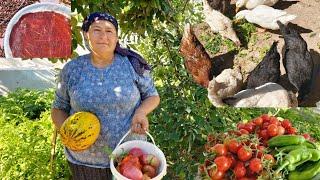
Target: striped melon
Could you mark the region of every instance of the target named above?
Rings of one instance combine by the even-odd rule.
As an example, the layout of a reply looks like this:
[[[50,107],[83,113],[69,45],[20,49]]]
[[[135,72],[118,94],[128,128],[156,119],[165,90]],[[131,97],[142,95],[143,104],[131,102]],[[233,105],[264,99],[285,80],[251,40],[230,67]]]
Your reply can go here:
[[[66,147],[74,151],[79,151],[84,150],[88,148],[95,142],[99,135],[100,131],[100,124],[99,120],[94,114],[87,112],[77,112],[69,117],[63,124],[60,129],[60,134],[62,142]]]

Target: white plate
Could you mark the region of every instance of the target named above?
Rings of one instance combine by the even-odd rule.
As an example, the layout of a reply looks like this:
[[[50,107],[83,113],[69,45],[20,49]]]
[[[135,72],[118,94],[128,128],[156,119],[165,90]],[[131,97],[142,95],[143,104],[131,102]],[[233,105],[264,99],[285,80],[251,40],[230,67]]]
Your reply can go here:
[[[36,3],[25,7],[18,11],[9,22],[5,32],[4,39],[4,47],[5,57],[8,58],[13,58],[12,52],[10,46],[9,39],[10,41],[10,35],[13,27],[19,20],[22,16],[29,13],[42,12],[54,11],[55,13],[59,13],[66,16],[66,17],[70,19],[71,9],[71,8],[64,5],[55,3],[50,3],[47,2],[43,3]]]

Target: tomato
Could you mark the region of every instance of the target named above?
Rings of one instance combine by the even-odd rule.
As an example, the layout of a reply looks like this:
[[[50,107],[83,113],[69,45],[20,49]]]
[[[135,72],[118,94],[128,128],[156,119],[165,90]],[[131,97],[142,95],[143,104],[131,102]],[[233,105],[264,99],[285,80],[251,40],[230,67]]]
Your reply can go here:
[[[236,167],[235,166],[237,162],[233,154],[231,153],[230,153],[225,157],[229,158],[230,162],[231,160],[231,164],[230,168]]]
[[[260,144],[257,148],[257,153],[258,151],[257,156],[259,158],[261,158],[264,153],[265,147],[264,146],[260,146]]]
[[[256,173],[251,170],[249,166],[247,168],[247,172],[246,176],[248,177],[252,177],[256,175]]]
[[[253,120],[255,121],[252,122],[256,123],[254,124],[258,126],[262,125],[263,121],[264,120],[260,117],[257,118]]]
[[[291,122],[287,119],[284,119],[281,123],[281,124],[284,128],[288,130],[288,129],[292,127],[292,126]]]
[[[211,180],[220,180],[225,176],[225,172],[221,171],[217,170],[219,169],[213,168],[215,169],[210,169],[209,171],[209,175],[211,178]]]
[[[279,127],[278,125],[278,131],[277,135],[281,135],[285,134],[285,128],[280,125]]]
[[[267,131],[268,129],[268,135],[271,137],[276,136],[278,133],[278,126],[274,124],[271,124],[269,125]]]
[[[246,174],[246,170],[245,166],[243,162],[239,161],[239,163],[238,161],[234,169],[233,168],[234,175],[235,173],[236,178],[244,177]]]
[[[310,134],[306,133],[302,135],[306,140],[310,140],[311,138]]]
[[[240,149],[241,145],[237,140],[233,139],[231,139],[231,140],[227,142],[227,147],[229,151],[233,153],[238,153],[236,152]]]
[[[246,123],[243,129],[247,130],[250,134],[251,133],[253,132],[255,127],[254,124],[255,123],[248,122],[250,123]]]
[[[263,159],[270,161],[271,161],[271,165],[274,165],[275,163],[275,161],[274,157],[270,154],[265,154],[263,157]]]
[[[245,124],[240,122],[240,123],[237,124],[237,127],[239,130],[244,128],[245,126]]]
[[[269,137],[268,131],[264,129],[265,130],[261,130],[259,134],[259,137],[265,140],[267,140]]]
[[[249,160],[252,156],[252,150],[250,148],[246,147],[241,147],[238,151],[237,153],[238,157],[241,161],[245,161]]]
[[[297,133],[297,129],[293,127],[290,127],[288,130],[288,134],[296,134]]]
[[[270,124],[280,125],[280,124],[277,118],[273,116],[271,116],[270,118],[270,122],[269,120]]]
[[[226,155],[228,151],[226,146],[223,144],[215,144],[217,145],[213,146],[212,150],[210,151],[215,153],[219,156],[223,156]]]
[[[262,129],[267,129],[270,124],[269,122],[264,122],[262,125]]]
[[[249,132],[248,131],[244,129],[240,129],[240,131],[241,135],[245,134],[249,134]]]
[[[253,172],[258,173],[263,169],[263,167],[260,159],[256,158],[254,158],[250,160],[249,167]]]
[[[268,122],[270,119],[269,115],[268,114],[264,114],[260,116],[263,120],[264,122]]]
[[[217,166],[218,170],[224,172],[226,171],[231,167],[232,161],[231,159],[226,157],[227,156],[220,156],[216,158],[215,159],[214,161]]]

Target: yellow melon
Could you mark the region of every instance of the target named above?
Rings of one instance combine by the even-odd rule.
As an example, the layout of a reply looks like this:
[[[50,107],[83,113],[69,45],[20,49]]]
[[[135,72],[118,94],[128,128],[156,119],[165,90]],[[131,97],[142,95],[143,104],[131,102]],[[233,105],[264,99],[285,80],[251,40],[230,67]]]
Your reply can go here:
[[[77,112],[69,117],[63,124],[60,129],[60,134],[62,142],[66,147],[74,151],[81,151],[86,149],[90,147],[97,139],[99,135],[100,131],[100,124],[99,120],[94,114],[87,112]]]

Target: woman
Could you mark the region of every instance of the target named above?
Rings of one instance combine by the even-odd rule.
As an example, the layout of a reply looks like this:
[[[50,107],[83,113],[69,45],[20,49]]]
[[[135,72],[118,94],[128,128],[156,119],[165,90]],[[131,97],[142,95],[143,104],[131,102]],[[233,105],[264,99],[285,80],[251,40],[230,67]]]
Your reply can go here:
[[[84,20],[82,28],[84,36],[88,43],[91,53],[77,58],[67,63],[62,70],[60,74],[60,78],[52,110],[52,120],[58,130],[65,120],[71,115],[79,111],[86,111],[94,113],[99,119],[101,124],[101,131],[97,140],[89,149],[79,152],[75,152],[65,147],[65,154],[69,163],[74,179],[111,179],[112,175],[109,166],[109,158],[105,151],[106,147],[114,149],[121,138],[130,128],[133,133],[144,134],[148,129],[148,122],[147,115],[151,112],[158,106],[160,99],[149,72],[150,68],[141,56],[130,50],[121,48],[118,41],[118,23],[114,17],[106,13],[92,13]]]

